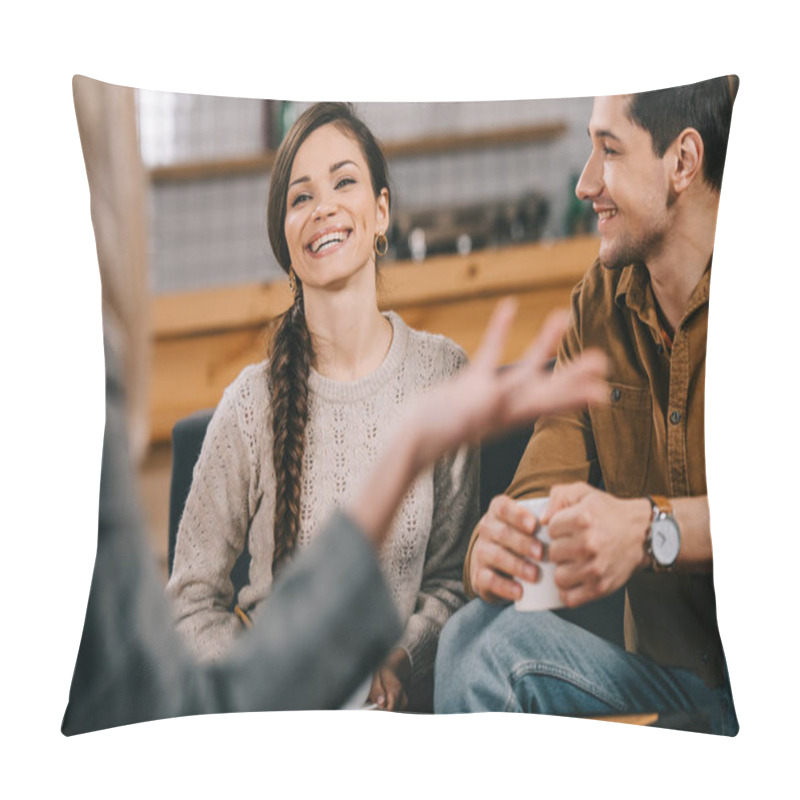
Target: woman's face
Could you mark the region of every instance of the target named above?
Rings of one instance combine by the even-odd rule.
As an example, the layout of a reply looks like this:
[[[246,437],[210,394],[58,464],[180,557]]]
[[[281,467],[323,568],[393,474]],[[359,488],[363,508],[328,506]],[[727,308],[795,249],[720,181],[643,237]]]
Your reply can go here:
[[[312,132],[297,151],[290,174],[284,230],[293,269],[305,288],[343,288],[351,277],[366,267],[374,268],[374,237],[388,228],[388,190],[384,188],[377,198],[374,193],[368,166],[358,142],[332,124],[327,124]]]

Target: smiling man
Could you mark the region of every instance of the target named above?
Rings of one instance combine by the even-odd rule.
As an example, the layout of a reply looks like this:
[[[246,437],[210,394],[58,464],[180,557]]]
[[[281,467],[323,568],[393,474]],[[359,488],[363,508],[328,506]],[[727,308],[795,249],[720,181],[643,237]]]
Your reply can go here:
[[[730,77],[656,92],[596,98],[588,130],[592,149],[576,190],[598,215],[599,258],[573,292],[571,324],[559,352],[557,369],[590,346],[603,349],[611,360],[607,403],[576,414],[540,419],[507,494],[495,498],[473,534],[463,574],[468,592],[479,597],[454,616],[444,630],[437,659],[436,711],[508,710],[586,716],[658,712],[663,718],[701,719],[700,728],[733,736],[738,730],[716,618],[704,453],[704,382],[710,272],[723,167],[737,79]],[[552,541],[549,551],[565,612],[522,613],[505,604],[522,596],[519,580],[535,580],[542,547],[532,535],[539,521],[515,500],[549,495],[550,501],[540,523],[547,524]],[[624,648],[575,624],[574,608],[612,595],[625,590]]]

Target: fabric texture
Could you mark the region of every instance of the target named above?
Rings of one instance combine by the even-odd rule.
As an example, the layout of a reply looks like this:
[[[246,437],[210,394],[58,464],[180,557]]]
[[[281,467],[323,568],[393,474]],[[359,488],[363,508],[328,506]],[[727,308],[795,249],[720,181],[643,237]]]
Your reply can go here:
[[[217,659],[227,652],[243,627],[230,610],[234,590],[228,576],[248,537],[251,560],[248,584],[239,592],[238,601],[256,620],[272,587],[274,495],[268,361],[248,367],[225,392],[208,429],[178,532],[174,566],[167,592],[175,604],[180,632],[190,649],[202,660]],[[383,363],[373,373],[353,382],[333,381],[312,370],[309,379],[309,414],[304,451],[298,552],[306,549],[317,536],[329,514],[349,501],[386,443],[405,402],[433,384],[454,374],[466,361],[463,351],[447,338],[411,330],[398,315],[386,314],[393,327],[393,341]],[[414,680],[431,672],[440,628],[464,600],[461,573],[469,532],[478,519],[479,450],[463,448],[417,478],[395,515],[392,530],[380,554],[381,567],[406,632],[398,643],[409,652]]]
[[[704,390],[710,266],[705,271],[674,334],[671,350],[664,343],[647,271],[642,265],[632,265],[620,270],[606,270],[597,261],[572,293],[572,322],[560,348],[556,367],[589,347],[600,347],[610,358],[609,403],[582,412],[540,419],[507,493],[516,499],[546,495],[554,484],[583,481],[599,485],[618,497],[668,496],[699,496],[707,494],[704,449]],[[687,669],[699,675],[710,688],[726,685],[725,661],[716,618],[716,606],[712,574],[639,572],[633,575],[626,586],[625,649],[648,657],[661,666]],[[469,593],[469,557],[478,531],[472,536],[464,574]]]
[[[202,713],[290,709],[338,708],[363,678],[373,670],[403,630],[373,549],[355,525],[341,512],[330,518],[314,543],[283,572],[250,635],[231,651],[229,658],[212,664],[198,665],[180,641],[145,535],[125,428],[124,402],[119,373],[106,342],[107,395],[99,512],[98,547],[83,633],[62,728],[67,735],[155,719]]]
[[[709,689],[697,674],[687,669],[663,667],[651,659],[633,654],[573,623],[570,609],[553,612],[518,612],[513,605],[493,605],[476,598],[449,622],[441,637],[435,685],[435,708],[439,713],[473,712],[491,710],[562,715],[608,716],[640,714],[643,710],[659,713],[660,722],[676,727],[722,735],[735,735],[739,729],[729,691],[723,688]]]

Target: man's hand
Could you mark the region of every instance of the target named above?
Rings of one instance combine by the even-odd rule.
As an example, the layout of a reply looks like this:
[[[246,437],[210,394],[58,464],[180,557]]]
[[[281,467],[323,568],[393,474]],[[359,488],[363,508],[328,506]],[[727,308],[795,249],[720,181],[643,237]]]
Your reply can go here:
[[[522,587],[514,578],[534,582],[538,575],[538,568],[527,559],[541,560],[543,553],[542,543],[532,535],[539,524],[536,516],[527,509],[508,497],[501,495],[493,499],[487,512],[478,524],[479,533],[471,554],[469,576],[471,587],[476,594],[487,602],[515,601],[522,596]]]
[[[622,499],[598,490],[585,483],[575,483],[553,487],[548,506],[542,518],[542,524],[546,524],[552,543],[549,548],[549,559],[556,563],[555,579],[562,600],[569,608],[609,595],[627,582],[635,570],[644,567],[647,562],[644,545],[652,514],[651,502],[645,498]]]

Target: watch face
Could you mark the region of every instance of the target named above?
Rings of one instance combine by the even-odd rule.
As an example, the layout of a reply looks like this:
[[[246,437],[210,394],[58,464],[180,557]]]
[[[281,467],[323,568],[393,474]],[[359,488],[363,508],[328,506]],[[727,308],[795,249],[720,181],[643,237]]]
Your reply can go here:
[[[652,524],[652,533],[651,544],[653,555],[658,564],[665,566],[671,566],[677,558],[680,547],[680,535],[677,525],[670,517],[655,520]]]

